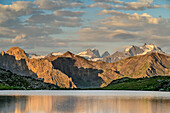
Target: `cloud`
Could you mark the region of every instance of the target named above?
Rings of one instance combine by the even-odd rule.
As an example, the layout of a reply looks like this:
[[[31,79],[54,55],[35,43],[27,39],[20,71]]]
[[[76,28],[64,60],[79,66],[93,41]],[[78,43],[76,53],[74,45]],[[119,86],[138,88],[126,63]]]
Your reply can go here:
[[[113,0],[94,0],[92,1],[99,2],[103,2],[110,3],[119,4],[123,4],[124,2],[125,1]]]
[[[170,5],[164,5],[163,4],[164,8],[169,9],[170,9]]]
[[[74,19],[70,19],[71,21],[65,21],[67,22],[62,21],[58,21],[56,20],[55,22],[51,23],[51,25],[61,27],[78,27],[82,25],[80,22],[81,20],[76,18]],[[76,19],[78,22],[75,22]],[[68,19],[68,20],[69,20],[69,19]]]
[[[152,3],[154,2],[151,0],[140,0],[137,2],[131,2],[127,3],[127,2],[123,4],[125,6],[121,8],[118,9],[131,10],[143,10],[148,9],[159,8],[162,6],[158,5],[153,5]]]
[[[19,35],[21,33],[25,34],[30,37],[47,36],[50,34],[50,35],[54,34],[58,34],[63,32],[62,31],[60,28],[56,27],[47,27],[43,26],[45,27],[39,26],[26,26],[16,29],[16,31]]]
[[[92,0],[95,2],[87,6],[87,8],[91,8],[96,7],[104,8],[95,18],[94,23],[88,23],[86,19],[92,17],[85,13],[92,13],[87,9],[83,9],[86,11],[81,11],[85,5],[82,0],[35,0],[34,2],[26,1],[20,1],[14,2],[10,5],[4,5],[0,4],[0,48],[11,46],[22,46],[27,48],[44,47],[50,48],[55,47],[67,47],[71,46],[74,48],[78,47],[82,47],[95,46],[96,42],[110,42],[133,41],[143,42],[148,41],[158,43],[161,43],[158,45],[168,46],[169,38],[170,34],[169,29],[170,28],[169,19],[159,17],[159,18],[154,17],[149,14],[145,13],[141,14],[141,10],[157,8],[161,7],[168,8],[168,5],[163,5],[155,4],[153,0],[139,0],[136,2],[128,2],[116,0]],[[127,13],[123,13],[128,11],[121,12],[116,10],[133,10],[133,14]],[[94,43],[91,45],[84,45],[78,43],[86,43],[90,41]],[[76,30],[79,32],[76,34]],[[74,46],[75,42],[77,45]],[[135,12],[139,11],[140,13]],[[90,22],[94,20],[92,19]]]
[[[48,10],[54,10],[66,8],[70,8],[74,7],[83,6],[84,4],[85,3],[77,2],[75,0],[75,2],[72,0],[38,0],[34,1],[34,3],[37,7],[38,5],[38,8]]]
[[[113,10],[104,10],[99,13],[100,15],[103,14],[109,14],[114,16],[106,18],[105,18],[102,23],[109,26],[109,25],[112,26],[123,26],[121,27],[126,26],[124,27],[131,26],[143,26],[147,24],[159,24],[159,21],[162,19],[158,18],[155,18],[150,15],[146,13],[144,13],[140,15],[137,13],[132,14],[126,13],[121,12]]]
[[[36,25],[36,24],[44,26],[45,25],[47,25],[53,27],[57,27],[59,31],[59,27],[78,27],[82,25],[81,22],[84,21],[80,18],[79,17],[81,14],[81,12],[79,16],[79,12],[72,12],[72,15],[70,12],[70,14],[61,16],[63,14],[57,15],[52,14],[42,15],[35,15],[31,16],[29,19],[28,18],[26,22],[27,22],[31,25]]]
[[[5,21],[12,20],[17,20],[19,16],[20,17],[21,16],[33,14],[39,13],[41,12],[35,9],[37,8],[33,7],[34,6],[30,3],[32,2],[27,1],[29,2],[23,1],[15,1],[17,2],[13,2],[12,5],[4,5],[0,4],[0,18],[1,16],[0,21],[0,23],[7,22]]]
[[[99,2],[86,6],[90,8],[98,7],[106,9],[112,9],[116,7],[110,4],[107,4],[102,2]]]
[[[79,34],[81,38],[79,40],[83,41],[87,41],[102,42],[118,41],[125,40],[123,41],[127,40],[125,41],[133,40],[135,35],[135,32],[131,32],[119,29],[115,30],[109,29],[104,27],[94,28],[86,27],[88,28],[84,28],[78,31]]]
[[[58,10],[53,12],[55,14],[53,15],[60,16],[66,16],[75,17],[79,17],[83,15],[84,13],[84,11],[72,11],[62,10]]]
[[[103,14],[111,15],[112,16],[107,16],[103,19],[101,19],[93,23],[91,27],[82,28],[78,33],[81,38],[79,40],[85,41],[102,42],[138,42],[143,43],[145,42],[154,43],[162,47],[169,47],[168,43],[170,42],[170,37],[169,27],[170,29],[169,19],[157,18],[153,17],[150,15],[146,13],[141,14],[135,13],[132,14],[128,13],[124,13],[119,11],[113,10],[103,10],[98,14],[103,16]]]
[[[63,28],[61,27],[78,27],[82,25],[81,21],[83,21],[81,18],[85,12],[83,11],[75,11],[77,10],[84,5],[84,3],[78,0],[37,0],[33,2],[27,1],[20,1],[14,2],[13,1],[11,5],[4,5],[0,4],[0,40],[1,42],[0,47],[7,47],[4,45],[13,46],[26,46],[29,48],[34,45],[39,46],[55,47],[62,46],[67,46],[67,41],[71,41],[70,39],[58,40],[56,35],[56,39],[52,38],[51,35],[55,35],[63,33]],[[74,8],[74,11],[71,11],[70,8]]]
[[[21,35],[17,35],[14,39],[11,39],[11,43],[18,43],[26,41],[26,35],[24,34],[19,34]]]
[[[17,35],[16,32],[16,31],[6,27],[0,27],[0,39],[1,37],[4,38],[6,37],[7,38],[15,37]]]
[[[97,2],[90,5],[88,6],[91,7],[98,7],[106,9],[122,10],[143,10],[156,8],[160,8],[162,6],[153,4],[153,0],[139,0],[136,2],[127,2],[116,0],[93,0],[93,1]]]

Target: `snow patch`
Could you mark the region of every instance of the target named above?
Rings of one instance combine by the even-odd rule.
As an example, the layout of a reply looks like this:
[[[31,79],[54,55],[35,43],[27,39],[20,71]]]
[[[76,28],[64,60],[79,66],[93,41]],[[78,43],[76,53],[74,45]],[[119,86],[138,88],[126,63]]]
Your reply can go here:
[[[39,55],[41,56],[33,55],[32,55],[30,59],[38,59],[45,58],[45,56]]]
[[[52,53],[53,56],[57,56],[62,55],[64,54],[62,52],[58,52],[56,53]]]

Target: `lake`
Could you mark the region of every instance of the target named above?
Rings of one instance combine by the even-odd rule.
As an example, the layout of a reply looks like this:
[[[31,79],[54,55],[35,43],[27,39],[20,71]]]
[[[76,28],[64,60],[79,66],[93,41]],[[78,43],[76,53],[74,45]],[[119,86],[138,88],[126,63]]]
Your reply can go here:
[[[96,90],[68,90],[46,91],[7,91],[3,90],[5,91],[0,91],[0,113],[170,113],[170,92],[156,92],[148,91],[150,92],[144,91],[126,91]]]

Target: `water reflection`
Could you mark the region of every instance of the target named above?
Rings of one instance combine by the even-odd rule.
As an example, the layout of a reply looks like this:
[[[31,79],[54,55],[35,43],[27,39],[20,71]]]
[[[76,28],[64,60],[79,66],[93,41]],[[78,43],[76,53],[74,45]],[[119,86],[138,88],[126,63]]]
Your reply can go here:
[[[166,99],[150,97],[131,97],[125,96],[127,97],[111,96],[82,96],[78,95],[80,96],[0,96],[0,112],[3,113],[169,113],[170,111],[170,99]]]

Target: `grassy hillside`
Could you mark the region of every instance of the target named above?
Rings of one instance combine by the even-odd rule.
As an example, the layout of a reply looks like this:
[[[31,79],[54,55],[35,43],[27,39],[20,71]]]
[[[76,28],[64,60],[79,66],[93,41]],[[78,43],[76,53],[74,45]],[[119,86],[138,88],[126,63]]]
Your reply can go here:
[[[160,91],[170,91],[170,76],[156,76],[158,77],[144,78],[135,79],[129,78],[124,78],[112,81],[108,86],[103,88],[103,89],[120,90],[145,90],[158,91],[162,90]]]

